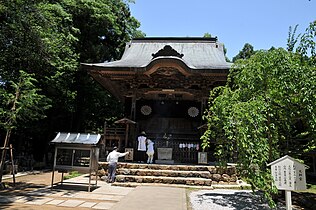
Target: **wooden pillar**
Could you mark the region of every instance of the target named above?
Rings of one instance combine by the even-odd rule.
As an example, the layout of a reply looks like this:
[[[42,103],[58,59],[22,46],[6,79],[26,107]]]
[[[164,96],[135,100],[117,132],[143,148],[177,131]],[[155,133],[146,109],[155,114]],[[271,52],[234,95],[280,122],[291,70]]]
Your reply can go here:
[[[104,125],[104,132],[103,136],[104,140],[104,148],[105,150],[107,143],[106,134],[107,130],[106,132],[107,124],[105,120]]]
[[[55,146],[54,160],[52,174],[51,189],[53,188],[54,180],[54,175],[56,163],[57,155],[57,147]]]
[[[201,115],[203,115],[204,111],[207,107],[207,104],[208,98],[202,98],[201,101]]]
[[[132,98],[131,110],[131,114],[132,120],[134,120],[135,122],[136,116],[136,97],[135,94]]]
[[[11,143],[9,148],[10,148],[11,165],[12,167],[13,183],[13,186],[15,186],[15,181],[16,183],[15,178],[15,168],[13,154],[13,150],[12,152],[13,148]]]
[[[125,136],[125,148],[127,148],[128,144],[128,135],[129,129],[129,125],[130,124],[126,123],[126,127]]]
[[[92,191],[91,190],[91,174],[92,176],[91,171],[92,171],[90,166],[89,173],[89,179],[88,192]],[[96,176],[97,178],[97,173]]]

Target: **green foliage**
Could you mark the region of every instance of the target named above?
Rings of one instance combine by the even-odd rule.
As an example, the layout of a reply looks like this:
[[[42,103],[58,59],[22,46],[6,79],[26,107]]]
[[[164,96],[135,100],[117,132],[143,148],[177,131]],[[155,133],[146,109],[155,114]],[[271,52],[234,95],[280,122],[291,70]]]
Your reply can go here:
[[[310,138],[314,138],[316,133],[315,125],[316,119],[316,109],[315,88],[310,88],[316,85],[315,68],[302,60],[300,55],[289,52],[283,49],[272,49],[268,51],[259,51],[248,59],[240,59],[232,66],[227,86],[217,88],[211,92],[209,103],[210,107],[205,118],[208,124],[208,130],[203,136],[203,147],[208,147],[210,139],[215,139],[217,144],[216,155],[223,165],[228,161],[235,161],[238,165],[239,173],[248,180],[254,189],[259,189],[264,191],[267,199],[273,204],[270,194],[276,192],[269,170],[266,165],[284,154],[298,155],[295,150],[299,148],[295,140],[297,136],[303,132],[307,132]]]
[[[2,127],[6,132],[4,140],[3,148],[5,148],[9,146],[10,139],[12,130],[18,128],[18,121],[23,121],[24,123],[39,119],[45,117],[44,111],[49,108],[48,101],[44,96],[38,93],[41,89],[36,88],[34,84],[36,81],[32,76],[21,70],[17,81],[4,81],[0,89],[0,128]],[[6,149],[3,149],[0,162],[0,182],[2,182],[2,178],[6,154]]]
[[[246,43],[241,51],[239,51],[239,53],[234,57],[233,57],[232,61],[234,62],[238,60],[239,59],[246,59],[250,58],[254,53],[255,55],[255,53],[254,49],[252,45],[248,43]]]
[[[77,171],[71,171],[68,175],[64,176],[64,178],[65,180],[77,177],[83,175]]]
[[[131,15],[128,5],[123,1],[101,0],[97,0],[93,1],[89,0],[61,0],[60,3],[72,16],[74,26],[81,32],[77,36],[78,38],[77,51],[80,52],[80,62],[103,62],[107,60],[118,59],[121,54],[126,42],[130,40],[136,34],[141,35],[137,29],[140,25],[138,21],[133,17]]]
[[[60,4],[72,15],[73,25],[80,33],[76,34],[78,41],[75,45],[76,51],[80,54],[79,62],[101,62],[119,59],[125,46],[125,43],[135,36],[142,36],[141,32],[137,30],[140,24],[135,18],[131,16],[128,5],[124,1],[101,0],[92,1],[88,0],[82,0],[78,1],[70,0],[63,0]],[[103,125],[106,118],[110,118],[116,115],[120,115],[122,110],[117,101],[95,82],[91,78],[87,73],[79,70],[70,82],[75,79],[73,88],[76,92],[74,99],[74,109],[72,114],[73,122],[70,129],[77,130],[98,131],[103,128]]]
[[[36,88],[34,84],[36,81],[32,76],[23,71],[20,71],[20,76],[17,81],[11,81],[7,82],[1,87],[0,92],[1,97],[0,104],[1,104],[0,109],[0,126],[7,130],[11,130],[17,127],[18,120],[22,121],[27,122],[45,117],[44,111],[49,108],[48,101],[43,95],[39,94],[40,89]]]
[[[33,90],[40,89],[40,93],[47,98],[50,108],[41,112],[48,117],[28,124],[24,119],[18,120],[16,132],[13,136],[18,142],[19,136],[33,141],[33,146],[39,147],[33,149],[44,153],[47,148],[47,142],[43,141],[43,136],[52,137],[56,131],[81,132],[94,132],[102,130],[105,119],[120,115],[122,109],[118,102],[104,90],[84,72],[80,70],[80,62],[101,62],[120,58],[126,44],[133,37],[140,37],[146,35],[137,29],[141,24],[131,15],[128,4],[134,1],[120,0],[116,1],[108,0],[59,0],[55,1],[43,0],[7,0],[0,3],[0,85],[7,81],[16,81],[19,76],[19,70],[22,69],[37,80]],[[1,135],[4,130],[0,129]]]
[[[77,32],[72,26],[71,15],[67,14],[58,4],[51,4],[44,1],[39,1],[35,2],[30,0],[22,1],[14,1],[10,0],[6,2],[6,9],[2,14],[5,18],[1,21],[0,35],[2,55],[0,61],[0,66],[2,73],[3,79],[7,80],[11,80],[17,77],[19,69],[22,69],[29,73],[34,73],[34,78],[37,79],[39,85],[47,97],[51,98],[54,103],[60,102],[62,107],[67,107],[63,98],[73,97],[74,93],[69,87],[74,77],[74,73],[79,65],[77,60],[78,56],[74,51],[73,44],[78,40],[72,35]]]
[[[289,30],[287,42],[287,50],[291,52],[293,52],[294,49],[296,44],[297,43],[300,36],[300,34],[296,36],[296,32],[298,25],[294,25],[296,26],[294,28],[292,32],[292,28],[290,25]]]
[[[312,94],[315,94],[315,88],[308,88],[307,89],[308,85],[315,85],[314,80],[315,82],[315,77],[316,55],[316,21],[314,21],[309,24],[309,26],[301,36],[300,34],[297,38],[298,45],[296,49],[292,48],[297,54],[301,55],[302,63],[312,66],[314,68],[314,72],[306,75],[303,82],[307,84],[305,88],[301,90],[303,95],[302,95],[304,103],[313,103],[313,99],[311,95]],[[309,138],[310,139],[305,146],[303,151],[308,152],[316,149],[316,139],[315,134],[307,132],[298,135],[299,138]],[[315,122],[313,121],[315,114],[315,109],[307,104],[309,110],[312,114],[308,123],[315,129]],[[311,94],[308,93],[311,91]],[[311,86],[309,87],[315,87]]]
[[[316,194],[316,185],[311,184],[307,184],[307,189],[303,191],[300,192],[306,192]]]
[[[314,65],[316,65],[316,20],[309,24],[309,26],[305,31],[305,32],[301,37],[301,39],[299,45],[296,50],[296,52],[304,56],[311,56],[310,59],[306,59]]]
[[[211,38],[212,37],[210,33],[206,32],[207,33],[204,33],[203,37],[206,38]]]

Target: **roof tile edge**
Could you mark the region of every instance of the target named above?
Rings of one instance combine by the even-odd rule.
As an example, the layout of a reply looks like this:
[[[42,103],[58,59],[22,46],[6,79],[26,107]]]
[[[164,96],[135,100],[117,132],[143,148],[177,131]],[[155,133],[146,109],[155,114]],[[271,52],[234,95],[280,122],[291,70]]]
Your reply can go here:
[[[190,41],[190,42],[195,41],[214,42],[217,42],[218,40],[218,38],[216,37],[145,37],[143,38],[135,38],[131,40],[132,42],[136,41],[134,42],[149,41],[147,42],[153,41],[157,42],[158,41],[164,42],[165,41],[181,41],[185,42]]]

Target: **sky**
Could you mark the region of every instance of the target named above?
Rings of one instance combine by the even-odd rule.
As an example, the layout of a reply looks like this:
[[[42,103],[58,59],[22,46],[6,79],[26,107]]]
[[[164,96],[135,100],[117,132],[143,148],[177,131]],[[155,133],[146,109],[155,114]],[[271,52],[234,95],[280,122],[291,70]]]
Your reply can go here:
[[[308,26],[310,22],[316,20],[316,0],[135,0],[135,3],[130,4],[131,13],[141,24],[140,30],[146,34],[146,37],[203,37],[205,33],[210,33],[213,37],[217,36],[219,42],[223,43],[227,50],[227,57],[231,59],[238,54],[243,47],[245,43],[251,44],[255,50],[268,49],[273,46],[286,48],[287,39],[290,25],[293,29],[298,24],[298,28],[296,34],[303,33]]]

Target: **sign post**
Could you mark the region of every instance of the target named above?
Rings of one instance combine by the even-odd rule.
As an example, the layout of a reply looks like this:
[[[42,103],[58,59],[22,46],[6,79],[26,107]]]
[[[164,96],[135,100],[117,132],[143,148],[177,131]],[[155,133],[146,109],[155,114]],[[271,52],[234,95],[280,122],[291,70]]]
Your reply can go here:
[[[290,190],[286,190],[285,193],[286,204],[286,208],[287,210],[291,210],[292,208],[291,192]]]
[[[305,169],[309,167],[308,166],[299,162],[295,159],[287,155],[283,157],[272,162],[267,165],[272,167],[271,168],[271,173],[273,177],[275,185],[279,190],[285,190],[286,206],[286,210],[291,210],[292,208],[291,191],[301,190],[305,190],[306,188],[306,182]]]

